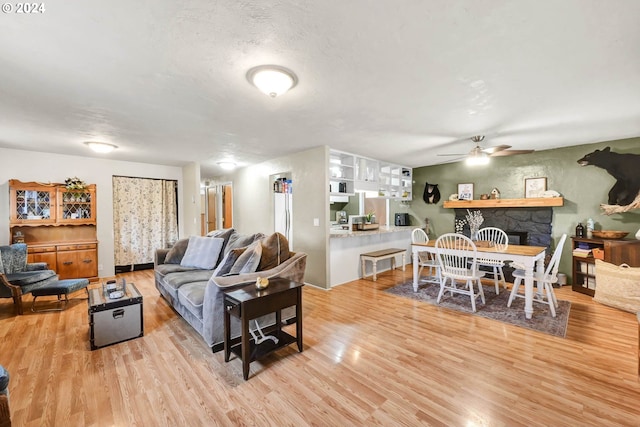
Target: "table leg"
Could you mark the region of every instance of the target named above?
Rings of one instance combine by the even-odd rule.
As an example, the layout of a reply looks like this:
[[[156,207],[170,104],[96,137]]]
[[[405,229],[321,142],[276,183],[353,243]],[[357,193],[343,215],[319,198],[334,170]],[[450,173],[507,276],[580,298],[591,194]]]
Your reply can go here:
[[[414,250],[412,251],[412,255],[413,261],[412,259],[413,275],[413,288],[414,292],[417,292],[418,288],[418,274],[419,268],[418,263],[419,265],[418,252]]]
[[[281,314],[281,310],[276,310],[276,314],[275,312],[276,318],[276,336],[279,340],[281,337],[282,323]]]
[[[373,259],[372,262],[373,277],[373,281],[376,281],[377,279],[377,263],[376,259]]]
[[[406,263],[406,255],[404,252],[402,255],[402,270],[405,271],[406,271],[406,267],[405,269]]]
[[[533,312],[533,295],[534,291],[533,266],[528,266],[525,270],[525,277],[524,281],[525,289],[525,315],[526,319],[531,319]]]
[[[243,368],[243,376],[245,380],[248,380],[249,373],[250,357],[250,350],[249,327],[249,319],[244,314],[244,309],[241,318],[241,326],[242,330],[241,335],[242,356]]]
[[[303,351],[303,328],[302,321],[303,323],[302,312],[302,288],[298,288],[297,291],[296,317],[296,331],[297,345],[300,353]]]
[[[361,257],[361,271],[362,269],[361,277],[364,278],[365,278],[366,272],[366,263],[365,259]]]
[[[225,303],[224,318],[224,358],[225,362],[228,362],[230,358],[230,346],[231,348],[230,341],[230,308],[232,308]]]
[[[391,269],[394,270],[396,269],[396,259],[395,254],[391,259]]]

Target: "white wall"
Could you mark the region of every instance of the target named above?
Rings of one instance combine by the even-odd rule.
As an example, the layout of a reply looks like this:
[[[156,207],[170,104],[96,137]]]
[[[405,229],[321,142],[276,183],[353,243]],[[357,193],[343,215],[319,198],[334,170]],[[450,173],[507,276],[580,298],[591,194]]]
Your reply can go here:
[[[179,203],[183,206],[182,224],[184,224],[184,232],[180,235],[185,237],[193,235],[200,235],[201,228],[201,207],[200,184],[200,169],[199,164],[192,163],[183,168],[183,189],[184,193]]]
[[[102,277],[112,276],[115,272],[114,263],[112,192],[112,175],[149,178],[178,180],[179,211],[179,236],[185,235],[183,204],[194,195],[199,205],[199,188],[183,190],[183,168],[177,167],[118,161],[104,159],[74,156],[0,148],[0,244],[4,245],[12,242],[9,233],[9,198],[8,179],[16,179],[26,182],[30,181],[63,183],[66,178],[76,176],[88,184],[96,184],[97,192],[97,217],[98,261],[104,268],[97,273]],[[193,165],[184,168],[191,177],[194,172]],[[199,222],[199,207],[195,206],[196,216]],[[199,223],[194,230],[199,231]]]
[[[293,235],[294,251],[308,253],[305,282],[324,288],[329,288],[327,246],[328,248],[328,183],[327,170],[329,147],[322,146],[240,169],[222,177],[215,178],[216,183],[233,182],[233,227],[243,234],[259,232],[267,234],[274,232],[273,204],[273,184],[270,180],[271,175],[290,171],[293,183]],[[319,226],[314,226],[314,218],[318,219]]]

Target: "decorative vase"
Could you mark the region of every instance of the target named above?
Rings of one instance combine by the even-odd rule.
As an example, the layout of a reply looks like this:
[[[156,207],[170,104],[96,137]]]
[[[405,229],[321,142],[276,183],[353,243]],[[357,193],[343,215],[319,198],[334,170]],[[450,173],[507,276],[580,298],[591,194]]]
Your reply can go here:
[[[470,239],[473,241],[477,241],[478,239],[479,228],[477,227],[471,227],[470,230]]]

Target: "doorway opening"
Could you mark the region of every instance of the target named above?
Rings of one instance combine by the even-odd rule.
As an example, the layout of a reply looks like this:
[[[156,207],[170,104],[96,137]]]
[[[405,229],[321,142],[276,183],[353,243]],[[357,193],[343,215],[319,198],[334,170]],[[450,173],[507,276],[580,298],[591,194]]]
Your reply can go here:
[[[232,183],[228,183],[209,185],[205,184],[203,195],[204,199],[202,205],[204,209],[202,213],[202,236],[210,232],[216,230],[230,228],[233,226],[233,190]]]

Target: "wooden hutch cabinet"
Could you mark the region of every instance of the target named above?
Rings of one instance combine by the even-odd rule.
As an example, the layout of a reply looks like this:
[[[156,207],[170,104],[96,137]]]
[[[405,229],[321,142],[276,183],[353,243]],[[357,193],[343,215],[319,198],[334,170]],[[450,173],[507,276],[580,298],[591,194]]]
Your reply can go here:
[[[640,267],[640,240],[630,239],[616,239],[586,238],[572,237],[572,250],[577,248],[582,245],[593,251],[594,249],[603,251],[603,261],[617,265],[625,263],[633,267]],[[592,254],[587,257],[572,256],[572,290],[592,296],[594,296],[596,287],[595,259]]]
[[[20,232],[28,246],[28,262],[46,262],[50,268],[56,271],[61,279],[80,278],[97,279],[98,273],[96,218],[96,188],[94,184],[86,186],[82,189],[67,189],[64,184],[51,183],[23,182],[16,180],[9,180],[10,198],[10,234],[15,241],[16,235]]]

